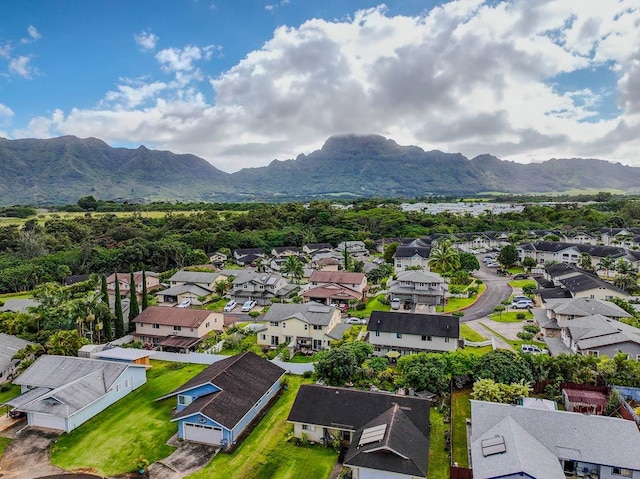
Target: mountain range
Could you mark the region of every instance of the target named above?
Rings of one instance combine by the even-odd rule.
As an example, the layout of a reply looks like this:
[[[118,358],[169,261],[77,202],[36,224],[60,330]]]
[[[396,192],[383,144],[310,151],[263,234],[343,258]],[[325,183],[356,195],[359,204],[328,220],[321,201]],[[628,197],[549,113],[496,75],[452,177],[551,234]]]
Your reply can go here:
[[[518,193],[557,193],[573,190],[619,190],[632,193],[640,191],[640,169],[596,159],[553,159],[539,163],[521,164],[501,160],[488,154],[469,159],[458,153],[424,150],[416,146],[400,146],[395,141],[376,135],[346,135],[330,137],[320,150],[285,161],[274,160],[267,166],[225,173],[198,156],[149,149],[143,146],[135,149],[113,148],[100,139],[69,136],[50,139],[0,139],[0,205],[22,204],[45,205],[72,203],[82,196],[92,195],[99,199],[116,199],[143,202],[168,200],[232,202],[251,201],[288,201],[318,198],[390,197],[415,197],[432,195],[469,195],[491,192]]]

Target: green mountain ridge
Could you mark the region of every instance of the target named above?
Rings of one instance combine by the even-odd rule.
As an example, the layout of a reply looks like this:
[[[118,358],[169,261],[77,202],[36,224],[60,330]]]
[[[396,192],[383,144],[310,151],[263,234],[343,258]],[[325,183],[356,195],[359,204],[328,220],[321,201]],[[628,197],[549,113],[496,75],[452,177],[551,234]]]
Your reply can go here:
[[[502,160],[488,154],[469,159],[459,153],[446,153],[436,150],[426,151],[416,146],[400,146],[395,141],[376,135],[343,135],[330,137],[321,148],[307,155],[301,154],[295,159],[272,161],[268,166],[244,169],[230,174],[216,168],[205,160],[194,155],[152,150],[142,146],[135,149],[115,148],[96,138],[81,139],[73,136],[45,139],[0,140],[0,205],[22,204],[43,205],[70,203],[87,194],[102,199],[116,199],[143,202],[159,200],[202,201],[275,201],[329,197],[377,196],[382,197],[413,197],[433,194],[470,195],[485,191],[512,193],[551,193],[577,189],[616,189],[635,193],[640,187],[640,169],[596,159],[552,159],[541,163],[521,164]]]

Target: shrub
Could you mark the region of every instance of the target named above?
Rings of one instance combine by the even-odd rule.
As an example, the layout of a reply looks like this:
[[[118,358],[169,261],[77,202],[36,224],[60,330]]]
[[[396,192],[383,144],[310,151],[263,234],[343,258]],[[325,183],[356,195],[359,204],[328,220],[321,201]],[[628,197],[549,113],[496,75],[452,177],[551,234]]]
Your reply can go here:
[[[525,331],[534,335],[540,332],[540,327],[536,325],[530,324],[523,326],[524,331]]]
[[[255,318],[259,316],[260,313],[257,311],[250,311],[248,314],[250,317],[255,319]]]
[[[464,316],[464,311],[455,311],[451,313],[453,316],[461,317]]]
[[[312,377],[313,373],[313,371],[309,370],[308,371],[304,371],[303,375],[302,373],[303,378],[305,378],[307,379]]]
[[[526,316],[525,313],[517,313],[516,316],[516,318],[520,320],[524,320]]]
[[[355,307],[356,310],[358,311],[362,311],[366,309],[366,303],[362,302],[358,302]]]
[[[533,339],[534,335],[528,332],[519,332],[516,336],[524,341],[529,341]]]
[[[390,301],[387,297],[383,297],[378,299],[378,302],[384,305],[390,305]]]

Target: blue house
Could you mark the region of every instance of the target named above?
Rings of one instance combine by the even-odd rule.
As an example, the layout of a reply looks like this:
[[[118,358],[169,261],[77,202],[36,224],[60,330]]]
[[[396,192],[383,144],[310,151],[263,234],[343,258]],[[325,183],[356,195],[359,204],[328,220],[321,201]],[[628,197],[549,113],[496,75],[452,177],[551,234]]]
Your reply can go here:
[[[29,426],[45,427],[69,432],[134,390],[146,382],[146,369],[144,365],[130,364],[84,358],[43,355],[39,358],[15,380],[14,384],[20,385],[22,394],[8,401],[4,404],[26,413]]]
[[[205,370],[171,393],[158,399],[159,400],[177,395],[177,414],[171,421],[178,421],[178,437],[184,440],[227,447],[233,445],[247,427],[269,403],[272,398],[278,393],[285,370],[249,351],[214,363]]]

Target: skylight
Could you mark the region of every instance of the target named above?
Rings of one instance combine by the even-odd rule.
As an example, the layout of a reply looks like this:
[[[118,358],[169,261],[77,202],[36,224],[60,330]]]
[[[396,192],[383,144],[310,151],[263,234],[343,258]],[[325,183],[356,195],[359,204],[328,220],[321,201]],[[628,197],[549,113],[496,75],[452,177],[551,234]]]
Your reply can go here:
[[[482,452],[484,457],[507,452],[506,451],[506,447],[503,436],[495,436],[494,438],[486,439],[481,441]]]
[[[383,439],[387,428],[387,424],[380,425],[364,429],[362,435],[358,444],[358,447],[368,444],[372,443],[377,442]]]

